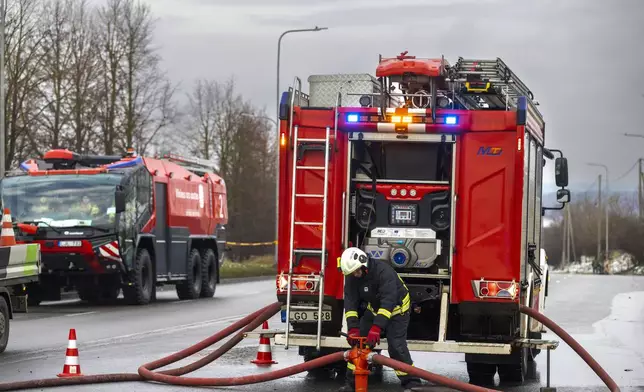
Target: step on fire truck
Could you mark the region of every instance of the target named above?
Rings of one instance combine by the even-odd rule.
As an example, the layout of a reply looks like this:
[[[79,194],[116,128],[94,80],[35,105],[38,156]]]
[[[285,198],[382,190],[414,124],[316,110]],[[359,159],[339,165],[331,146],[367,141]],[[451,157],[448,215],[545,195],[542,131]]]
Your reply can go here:
[[[408,334],[410,351],[464,352],[470,380],[487,382],[498,372],[502,381],[523,381],[529,363],[539,351],[556,347],[556,343],[542,340],[543,325],[519,313],[519,303],[543,311],[549,273],[545,253],[541,247],[542,217],[545,209],[561,209],[570,199],[566,159],[560,151],[544,149],[544,121],[531,92],[501,60],[470,60],[461,58],[452,66],[444,59],[417,59],[404,53],[394,58],[380,58],[375,77],[365,74],[310,75],[310,94],[302,93],[300,78],[282,95],[280,109],[279,216],[277,297],[285,303],[281,319],[293,328],[272,332],[276,345],[297,346],[306,361],[331,351],[350,347],[340,335],[343,328],[343,278],[336,261],[346,247],[359,246],[374,260],[392,264],[411,292],[412,312]],[[542,179],[546,158],[554,159],[559,207],[542,207]],[[386,338],[379,347],[387,349]]]
[[[122,290],[127,303],[146,304],[156,297],[156,286],[174,284],[180,300],[214,296],[225,249],[225,226],[227,220],[226,186],[223,179],[214,173],[214,163],[167,153],[155,158],[138,156],[131,148],[125,156],[102,156],[82,155],[66,150],[50,150],[40,159],[32,159],[22,163],[19,170],[8,174],[0,183],[3,205],[12,210],[18,243],[40,243],[42,255],[42,270],[39,284],[28,286],[30,304],[37,304],[43,300],[60,300],[62,288],[76,290],[80,298],[92,302],[112,302]]]

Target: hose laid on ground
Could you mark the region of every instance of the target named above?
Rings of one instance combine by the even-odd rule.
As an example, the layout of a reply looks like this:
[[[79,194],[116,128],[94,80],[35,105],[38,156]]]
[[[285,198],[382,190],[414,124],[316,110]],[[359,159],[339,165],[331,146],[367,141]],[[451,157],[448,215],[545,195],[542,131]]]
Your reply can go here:
[[[520,311],[542,323],[563,340],[586,362],[612,392],[620,391],[620,389],[616,383],[599,364],[575,339],[553,321],[544,315],[524,305],[520,305]]]
[[[163,358],[141,366],[138,370],[139,374],[122,373],[66,378],[57,378],[5,383],[0,383],[0,391],[9,391],[48,387],[115,382],[143,381],[148,380],[177,385],[196,386],[226,386],[241,385],[264,382],[286,377],[343,360],[344,352],[338,352],[293,366],[266,373],[239,377],[217,378],[188,378],[179,376],[195,371],[212,362],[227,352],[241,341],[245,332],[252,331],[279,311],[282,305],[279,301],[252,313],[208,338],[192,346]],[[539,321],[549,328],[567,343],[595,372],[613,392],[619,391],[619,387],[597,362],[568,334],[550,319],[528,307],[521,306],[520,311]],[[458,381],[417,368],[381,355],[376,354],[372,356],[374,362],[411,374],[430,382],[447,386],[461,391],[470,392],[496,391]],[[240,329],[241,331],[219,348],[203,358],[183,367],[159,372],[152,371],[186,358],[220,341]]]
[[[410,375],[415,376],[435,384],[446,386],[459,391],[468,392],[502,392],[498,390],[485,388],[460,381],[432,373],[427,371],[407,364],[379,354],[374,354],[372,359],[375,363],[408,373]]]

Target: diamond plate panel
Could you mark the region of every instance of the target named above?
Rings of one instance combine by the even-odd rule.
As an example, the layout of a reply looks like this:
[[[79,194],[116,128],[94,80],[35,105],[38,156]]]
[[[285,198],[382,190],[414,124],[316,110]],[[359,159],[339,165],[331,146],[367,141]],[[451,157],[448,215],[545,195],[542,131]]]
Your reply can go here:
[[[368,74],[334,74],[332,75],[312,75],[308,78],[309,86],[309,94],[310,98],[309,105],[315,107],[333,107],[336,105],[338,92],[341,91],[342,95],[341,100],[341,106],[361,106],[359,102],[360,96],[356,95],[348,95],[348,93],[367,94],[380,93],[380,86],[378,79]]]

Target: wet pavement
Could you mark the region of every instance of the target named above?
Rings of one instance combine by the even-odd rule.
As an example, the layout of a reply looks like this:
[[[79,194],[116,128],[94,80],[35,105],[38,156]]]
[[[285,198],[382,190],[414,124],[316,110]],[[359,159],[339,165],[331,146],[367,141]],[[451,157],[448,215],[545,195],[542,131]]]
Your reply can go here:
[[[262,281],[219,285],[215,299],[180,302],[173,291],[159,293],[159,302],[146,307],[125,306],[91,307],[73,300],[33,307],[28,315],[19,315],[12,323],[11,339],[7,351],[0,355],[0,380],[4,382],[53,377],[62,370],[69,327],[77,330],[81,369],[86,374],[133,372],[142,364],[176,352],[213,334],[247,314],[274,300],[274,279]],[[553,275],[546,305],[546,315],[557,322],[585,347],[618,383],[623,391],[644,391],[644,277],[576,275]],[[247,340],[214,363],[190,375],[194,377],[226,377],[265,372],[300,363],[296,348],[287,350],[273,345],[273,358],[279,363],[267,369],[259,369],[249,361],[255,358],[258,342]],[[559,391],[607,391],[599,379],[577,355],[562,342],[552,354],[551,384]],[[304,373],[282,380],[234,388],[206,388],[210,390],[269,391],[334,391],[340,384],[329,379],[311,378]],[[412,353],[416,365],[436,373],[468,382],[463,355],[438,353]],[[45,391],[119,391],[125,389],[136,391],[183,391],[189,388],[145,383],[127,383],[44,389],[38,389]],[[545,383],[546,354],[537,356],[537,368],[532,380],[520,387],[496,386],[502,391],[538,391]],[[401,391],[393,371],[387,370],[382,383],[371,383],[369,391]],[[179,363],[186,364],[211,352],[214,347]],[[280,328],[283,324],[276,317],[269,321],[271,328]],[[426,391],[441,391],[449,389],[427,385]],[[556,339],[553,334],[545,334],[544,339]]]

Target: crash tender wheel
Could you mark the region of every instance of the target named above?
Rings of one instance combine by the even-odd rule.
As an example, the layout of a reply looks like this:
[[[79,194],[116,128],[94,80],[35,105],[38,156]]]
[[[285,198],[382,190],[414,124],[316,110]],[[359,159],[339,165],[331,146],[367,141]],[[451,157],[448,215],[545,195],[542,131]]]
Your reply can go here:
[[[10,330],[9,305],[4,297],[0,295],[0,353],[4,352],[7,346]]]
[[[211,248],[206,248],[201,252],[202,270],[201,268],[202,284],[200,296],[203,298],[208,298],[213,297],[216,291],[217,277],[217,258],[215,253]]]
[[[135,259],[133,269],[131,273],[131,279],[132,285],[124,287],[123,291],[126,301],[131,304],[142,305],[148,304],[153,296],[153,291],[155,290],[152,263],[150,255],[147,249],[143,248],[140,248]]]
[[[186,280],[176,285],[176,291],[179,299],[183,300],[199,298],[202,286],[202,266],[200,253],[198,249],[193,248],[187,261],[187,265],[186,270],[187,276]]]

